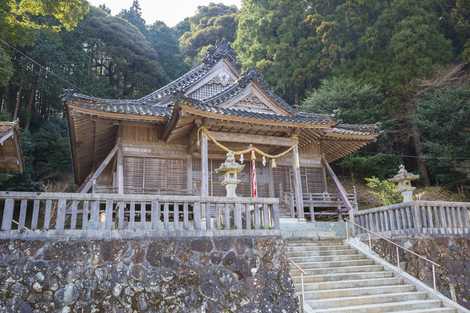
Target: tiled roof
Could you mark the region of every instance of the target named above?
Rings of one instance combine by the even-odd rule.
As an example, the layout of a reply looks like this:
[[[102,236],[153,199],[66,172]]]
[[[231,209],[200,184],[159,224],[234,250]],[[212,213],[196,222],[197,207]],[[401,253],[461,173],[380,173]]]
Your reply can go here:
[[[282,108],[288,112],[293,113],[293,107],[280,97],[274,93],[265,81],[261,73],[255,69],[251,69],[244,73],[240,77],[233,85],[222,92],[204,101],[209,105],[217,105],[223,103],[232,98],[240,94],[246,87],[250,82],[257,82],[266,94],[275,102],[279,104]]]
[[[236,82],[218,94],[202,101],[183,96],[185,92],[206,76],[209,72],[221,59],[225,59],[238,68],[234,51],[225,40],[216,47],[209,50],[202,63],[172,82],[146,96],[139,99],[104,99],[76,93],[71,90],[67,90],[64,96],[65,100],[83,100],[73,103],[79,107],[85,109],[109,113],[127,114],[135,116],[153,116],[169,119],[173,113],[174,104],[184,98],[184,103],[201,111],[215,113],[228,116],[236,116],[255,119],[293,123],[319,125],[335,125],[334,117],[327,115],[303,112],[298,112],[290,105],[272,91],[259,72],[253,69],[242,74]],[[258,111],[239,107],[222,108],[222,104],[226,103],[243,92],[251,82],[256,82],[258,87],[262,89],[263,93],[281,108],[286,111],[288,115]],[[329,134],[369,135],[377,132],[377,127],[373,125],[362,125],[340,124],[329,130]]]
[[[133,114],[135,115],[150,116],[168,117],[171,115],[172,107],[167,105],[162,106],[158,104],[141,104],[131,100],[124,100],[109,102],[105,102],[98,100],[93,100],[91,101],[83,102],[79,104],[80,108],[95,110],[110,113]],[[74,98],[77,99],[91,100],[89,97],[77,94],[74,94]]]
[[[4,136],[5,134],[14,129],[18,125],[17,122],[10,122],[0,121],[0,137]]]
[[[256,119],[278,121],[283,122],[307,124],[329,124],[334,123],[334,120],[330,117],[326,115],[300,112],[289,115],[274,114],[266,113],[256,112],[235,108],[223,108],[215,104],[211,101],[198,101],[190,98],[186,98],[186,103],[195,108],[207,112],[230,116],[237,116]]]
[[[339,123],[334,129],[335,133],[349,134],[359,134],[357,135],[364,134],[375,134],[379,133],[379,128],[377,124],[351,124]]]

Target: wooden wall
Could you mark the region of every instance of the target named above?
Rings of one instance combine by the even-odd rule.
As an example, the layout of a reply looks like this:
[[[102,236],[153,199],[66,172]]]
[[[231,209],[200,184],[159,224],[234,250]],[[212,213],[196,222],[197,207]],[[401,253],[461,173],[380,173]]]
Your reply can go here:
[[[189,138],[183,138],[178,142],[168,144],[160,139],[162,129],[154,125],[141,125],[125,124],[120,126],[119,133],[121,140],[124,164],[124,193],[193,194],[198,195],[200,191],[201,163],[198,152],[189,152],[197,149],[190,149],[190,143]],[[325,185],[318,147],[313,146],[301,151],[301,175],[304,192],[325,192]],[[272,185],[275,197],[279,197],[281,192],[292,192],[292,156],[290,154],[278,161],[278,167],[273,169]],[[219,152],[216,159],[210,158],[209,163],[209,195],[220,196],[225,196],[225,189],[220,183],[222,179],[215,171],[223,161],[223,153]],[[271,178],[269,165],[263,166],[261,162],[257,162],[258,197],[269,197]],[[112,162],[97,182],[99,190],[113,190],[116,162]],[[245,168],[238,178],[242,181],[237,190],[239,196],[250,196],[249,169],[249,162],[245,162]]]

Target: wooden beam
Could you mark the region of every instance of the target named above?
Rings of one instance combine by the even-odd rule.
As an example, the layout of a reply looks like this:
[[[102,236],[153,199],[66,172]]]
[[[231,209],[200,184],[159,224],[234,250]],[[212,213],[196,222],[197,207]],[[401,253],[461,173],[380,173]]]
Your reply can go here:
[[[210,135],[219,141],[228,142],[232,142],[252,144],[274,145],[277,146],[287,146],[289,147],[295,144],[297,142],[291,138],[270,136],[258,135],[246,134],[238,133],[218,132],[210,131]]]
[[[4,135],[0,137],[0,145],[3,145],[5,141],[14,136],[14,131],[15,130],[11,129],[7,131]]]
[[[119,145],[117,143],[115,146],[110,152],[107,156],[92,175],[88,177],[85,183],[85,184],[81,186],[78,192],[81,193],[87,193],[93,185],[95,181],[101,174],[106,167],[119,149]]]

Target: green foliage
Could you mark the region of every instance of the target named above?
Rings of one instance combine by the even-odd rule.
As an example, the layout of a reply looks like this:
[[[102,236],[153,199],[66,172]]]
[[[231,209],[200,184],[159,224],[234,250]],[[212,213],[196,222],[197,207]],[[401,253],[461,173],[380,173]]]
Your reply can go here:
[[[360,177],[368,177],[372,176],[377,177],[380,179],[384,179],[392,177],[396,172],[400,163],[400,159],[398,156],[394,155],[378,153],[378,154],[368,156],[359,154],[354,154],[345,158],[339,162],[339,166],[352,172],[356,175]]]
[[[70,151],[67,124],[64,119],[53,119],[44,123],[43,123],[39,130],[32,135],[32,155],[33,157],[32,164],[34,171],[34,178],[37,180],[57,180],[65,178],[71,174],[71,166]]]
[[[174,29],[170,28],[162,22],[156,21],[153,25],[149,26],[146,33],[147,38],[158,53],[158,55],[160,62],[164,68],[165,72],[171,79],[175,79],[188,70],[188,68],[183,61],[183,57],[178,42],[177,34]]]
[[[96,79],[90,81],[86,75],[79,86],[84,86],[88,93],[100,96],[112,96],[118,98],[126,98],[139,97],[154,90],[156,86],[160,86],[169,81],[169,79],[158,60],[158,54],[152,45],[140,31],[123,19],[111,16],[98,9],[92,8],[87,16],[74,32],[67,36],[66,41],[79,51],[80,65],[84,66],[84,74],[91,74],[101,82],[96,85]],[[86,63],[92,61],[93,63]]]
[[[0,87],[5,87],[12,76],[13,74],[13,66],[11,61],[10,56],[1,46],[0,49]]]
[[[445,88],[432,91],[426,93],[418,100],[416,117],[424,140],[425,154],[428,159],[427,163],[434,178],[436,183],[452,186],[469,183],[469,179],[462,169],[464,160],[470,160],[470,133],[468,127],[470,119],[470,87],[466,86],[456,88]]]
[[[455,3],[452,9],[451,9],[449,22],[447,26],[451,34],[452,32],[452,39],[454,44],[457,48],[457,51],[461,51],[461,60],[467,63],[470,63],[470,0],[455,0]]]
[[[122,10],[118,17],[120,17],[126,20],[130,23],[136,27],[144,34],[146,31],[146,26],[145,21],[142,16],[142,12],[139,1],[138,0],[134,0],[131,7],[127,10]]]
[[[394,183],[387,180],[382,180],[376,177],[370,177],[365,179],[367,185],[371,190],[370,192],[375,196],[381,201],[383,205],[389,205],[401,202],[402,200],[402,196],[398,191]]]
[[[193,64],[200,61],[202,54],[201,50],[205,50],[209,47],[224,39],[230,42],[234,41],[237,25],[237,17],[238,9],[234,6],[227,6],[221,3],[210,3],[206,6],[199,6],[196,14],[189,18],[189,31],[184,32],[180,38],[180,42],[185,59],[188,64]],[[179,28],[183,29],[188,26],[181,24]]]
[[[373,123],[379,120],[379,114],[383,96],[377,88],[367,83],[364,84],[357,80],[343,77],[331,77],[333,78],[323,80],[319,88],[308,94],[302,105],[302,109],[306,111],[331,114],[335,113],[336,117],[348,123]]]
[[[15,42],[25,43],[30,39],[31,31],[42,29],[57,31],[64,29],[69,31],[76,27],[79,22],[88,11],[88,2],[81,0],[5,0],[0,2],[0,37]]]
[[[311,3],[307,1],[290,1],[278,0],[268,1],[246,0],[240,12],[235,47],[238,53],[239,59],[244,68],[256,67],[263,72],[268,82],[289,101],[295,102],[304,94],[305,90],[316,86],[321,79],[325,77],[326,69],[322,65],[323,60],[321,39],[310,26],[306,19]]]
[[[446,37],[447,31],[439,22],[449,18],[449,13],[444,8],[448,6],[446,1],[440,0],[410,1],[370,1],[354,0],[326,1],[314,0],[307,1],[279,0],[268,1],[246,0],[240,13],[236,44],[242,63],[246,67],[255,66],[263,71],[266,77],[283,95],[292,100],[303,97],[305,91],[317,86],[321,80],[332,73],[341,76],[351,77],[364,83],[369,83],[380,88],[384,87],[396,92],[407,90],[414,79],[431,73],[435,65],[448,63],[452,57],[451,40]]]
[[[33,133],[26,131],[21,134],[21,144],[23,152],[25,169],[23,174],[11,175],[2,175],[0,178],[0,190],[35,191],[39,191],[44,189],[44,185],[49,181],[64,181],[71,180],[72,173],[68,132],[65,119],[52,119],[43,123],[38,130]]]

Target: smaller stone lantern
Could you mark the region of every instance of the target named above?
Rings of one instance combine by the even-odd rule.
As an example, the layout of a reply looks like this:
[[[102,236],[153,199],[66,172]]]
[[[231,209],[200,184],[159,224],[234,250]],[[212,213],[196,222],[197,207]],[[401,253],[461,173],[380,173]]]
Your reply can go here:
[[[236,192],[237,185],[241,182],[238,178],[238,175],[243,169],[245,165],[242,165],[236,162],[234,152],[227,152],[226,159],[216,171],[216,173],[221,173],[224,177],[221,183],[226,189],[226,197],[237,197]]]
[[[419,175],[416,175],[408,172],[405,168],[403,164],[402,163],[399,167],[399,171],[398,172],[393,178],[389,179],[391,181],[397,183],[398,191],[402,194],[403,198],[403,202],[406,202],[413,201],[413,192],[416,188],[411,185],[411,181],[413,181],[419,179]]]

